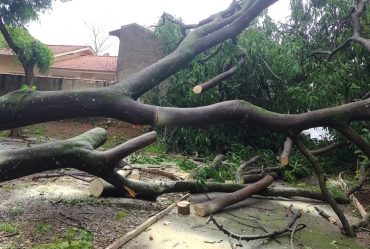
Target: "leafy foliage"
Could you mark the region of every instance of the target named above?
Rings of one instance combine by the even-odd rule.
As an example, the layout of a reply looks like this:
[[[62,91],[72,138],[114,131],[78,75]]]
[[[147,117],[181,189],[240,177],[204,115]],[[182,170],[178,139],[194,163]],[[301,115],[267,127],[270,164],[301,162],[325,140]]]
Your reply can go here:
[[[77,237],[76,234],[76,229],[72,227],[71,227],[66,230],[65,235],[65,239],[57,238],[55,242],[50,244],[40,245],[32,248],[37,249],[92,249],[93,247],[93,235],[91,231],[86,229],[81,231],[81,232]]]
[[[52,5],[56,0],[8,0],[0,2],[0,15],[6,25],[18,26],[22,26],[30,21],[34,21],[38,20],[39,13],[43,13],[48,10],[52,9]],[[61,2],[66,2],[71,0],[61,0]]]
[[[3,232],[14,234],[12,233],[17,233],[18,231],[18,227],[15,225],[8,223],[0,223],[0,231],[5,231]]]
[[[45,73],[50,67],[54,62],[54,54],[47,46],[36,39],[24,28],[8,27],[8,31],[15,44],[20,48],[22,52],[22,56],[30,63],[35,63],[41,73]],[[8,47],[8,44],[5,42],[3,37],[1,36],[0,42],[4,47]],[[18,57],[21,55],[17,55]]]
[[[341,105],[359,99],[368,91],[369,63],[369,53],[359,44],[350,44],[345,49],[331,57],[311,54],[318,50],[333,50],[345,42],[353,33],[350,17],[351,3],[345,0],[313,1],[291,0],[291,16],[286,23],[274,22],[266,11],[237,37],[237,46],[230,41],[224,43],[221,50],[205,63],[202,59],[215,52],[217,48],[213,48],[199,55],[187,68],[170,77],[171,84],[167,90],[167,95],[159,102],[155,93],[147,95],[147,101],[153,104],[175,107],[191,107],[202,106],[235,99],[245,100],[269,111],[294,114]],[[203,130],[190,128],[170,128],[164,135],[169,150],[180,151],[186,154],[200,153],[207,154],[219,152],[239,154],[243,147],[256,150],[267,149],[273,154],[278,155],[285,140],[284,136],[237,124],[221,124],[216,126],[209,132]],[[332,173],[356,160],[353,147],[345,150],[338,150],[330,155],[320,156],[320,161],[326,171]],[[237,64],[240,53],[245,55],[246,63],[234,75],[207,92],[196,95],[191,91],[193,87],[209,80]],[[155,30],[156,34],[168,43],[168,53],[173,51],[181,36],[180,27],[166,20],[166,23]],[[308,175],[312,172],[304,158],[294,151],[291,159],[294,170],[288,174],[295,175]],[[312,149],[322,147],[344,138],[329,128],[330,138],[318,141],[304,139],[305,145]],[[361,19],[364,35],[369,32],[370,14],[367,10]],[[358,123],[353,125],[354,129],[362,135],[366,135],[367,123]],[[253,153],[246,153],[241,157],[246,161]]]

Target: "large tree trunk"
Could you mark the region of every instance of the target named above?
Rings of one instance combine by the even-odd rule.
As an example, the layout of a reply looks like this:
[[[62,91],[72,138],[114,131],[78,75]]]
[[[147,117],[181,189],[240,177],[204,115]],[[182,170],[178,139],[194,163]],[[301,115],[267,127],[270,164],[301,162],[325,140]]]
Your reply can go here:
[[[34,87],[34,78],[35,80],[34,73],[34,69],[35,63],[28,63],[21,59],[21,62],[23,66],[25,73],[26,85],[31,88],[33,85]],[[17,138],[17,139],[25,137],[25,135],[24,135],[21,127],[17,127],[15,128],[11,128],[10,132],[8,136],[9,137],[13,138]]]
[[[22,128],[18,127],[19,128],[13,128],[11,129],[9,134],[8,137],[13,138],[18,138],[16,139],[23,138],[26,136],[23,133]]]
[[[34,86],[35,81],[34,83],[35,78],[34,73],[34,69],[35,63],[28,63],[30,64],[23,65],[25,71],[26,85],[30,87],[30,89],[33,85]]]

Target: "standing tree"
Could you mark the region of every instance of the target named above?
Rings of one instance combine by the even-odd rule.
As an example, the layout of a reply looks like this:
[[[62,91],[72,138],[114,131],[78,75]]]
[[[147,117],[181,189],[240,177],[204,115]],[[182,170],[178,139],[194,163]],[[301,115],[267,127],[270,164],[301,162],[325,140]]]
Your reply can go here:
[[[54,61],[54,55],[52,51],[45,45],[33,37],[27,30],[22,28],[6,27],[0,23],[0,30],[8,46],[7,47],[11,48],[16,55],[17,60],[22,64],[25,73],[26,81],[27,86],[34,86],[34,69],[36,65],[40,73],[45,73],[50,67]]]
[[[44,12],[52,8],[52,3],[56,1],[51,0],[45,1],[39,0],[35,1],[19,0],[13,0],[0,4],[0,30],[8,48],[12,49],[20,63],[21,63],[25,73],[26,85],[30,86],[34,86],[34,67],[37,66],[40,72],[43,73],[47,71],[54,61],[54,56],[52,52],[48,47],[32,37],[24,27],[26,23],[37,20],[40,12]],[[12,128],[9,136],[11,137],[18,138],[23,136],[21,128]]]
[[[134,124],[161,126],[189,126],[210,130],[221,123],[232,122],[268,130],[289,137],[298,149],[311,164],[318,177],[322,194],[314,195],[329,202],[341,221],[345,232],[349,236],[353,236],[358,224],[351,226],[327,188],[325,175],[319,162],[302,142],[299,136],[301,131],[312,127],[325,126],[336,130],[344,137],[358,147],[366,157],[370,158],[370,144],[351,127],[358,121],[370,121],[370,100],[367,95],[357,101],[337,104],[327,108],[314,110],[308,107],[296,114],[295,108],[285,106],[284,114],[267,110],[243,100],[229,100],[204,106],[182,108],[154,106],[137,102],[138,98],[168,78],[189,66],[196,57],[222,43],[231,40],[234,44],[238,44],[238,37],[263,11],[278,0],[236,1],[234,0],[227,9],[205,19],[197,24],[187,25],[163,15],[163,20],[173,22],[180,26],[183,37],[174,51],[152,65],[112,86],[101,89],[86,89],[75,91],[55,91],[45,92],[25,90],[19,90],[0,97],[0,129],[4,129],[60,119],[97,116],[114,118]],[[162,193],[177,191],[197,191],[197,185],[193,182],[144,183],[127,179],[114,171],[115,165],[129,154],[155,141],[156,133],[150,133],[134,139],[111,150],[103,152],[94,150],[106,141],[106,132],[98,127],[82,135],[69,140],[16,150],[0,151],[0,182],[43,171],[65,167],[73,167],[98,176],[112,184],[121,192],[133,196],[139,195],[153,198]],[[353,33],[345,44],[358,43],[367,49],[368,40],[361,36],[361,18],[366,18],[365,1],[359,0],[353,2],[354,6],[350,6],[350,21]],[[223,189],[234,190],[242,186],[209,183],[209,190],[218,190]],[[286,90],[286,86],[282,83],[269,93],[265,92],[267,98]],[[344,50],[345,45],[340,45],[331,51],[318,53],[331,56]],[[306,9],[301,1],[293,1],[302,6],[293,17],[310,15],[302,11]],[[213,83],[199,84],[202,91],[217,86],[219,82],[215,81]],[[320,5],[307,7],[319,13],[324,8]],[[242,58],[236,58],[234,66],[242,66],[243,62]],[[301,26],[297,24],[289,25],[296,29],[288,32],[293,32]],[[260,64],[271,65],[264,57]],[[248,49],[243,54],[248,59]],[[286,54],[280,54],[281,59],[286,58]],[[301,34],[297,31],[300,36],[305,37],[307,32]],[[306,41],[311,41],[313,37],[308,37]],[[274,194],[270,189],[267,194]],[[307,192],[293,193],[299,195]],[[335,9],[334,14],[340,13]],[[328,38],[336,37],[331,34]],[[256,47],[259,41],[255,40]],[[263,82],[268,85],[270,81]],[[290,108],[290,114],[286,113]],[[314,1],[320,3],[325,1]]]
[[[87,26],[90,31],[90,41],[86,44],[91,44],[91,46],[93,50],[96,54],[100,54],[102,53],[111,47],[115,43],[109,41],[110,37],[107,32],[106,33],[104,29],[102,26],[98,26],[94,24],[91,22],[89,24],[85,22],[86,27]]]

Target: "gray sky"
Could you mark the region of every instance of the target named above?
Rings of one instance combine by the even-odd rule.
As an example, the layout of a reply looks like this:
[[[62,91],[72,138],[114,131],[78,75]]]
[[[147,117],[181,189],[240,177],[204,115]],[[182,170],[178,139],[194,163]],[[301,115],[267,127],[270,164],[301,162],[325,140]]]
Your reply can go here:
[[[91,23],[97,26],[103,27],[108,35],[108,32],[119,28],[124,25],[136,22],[141,25],[148,26],[156,23],[163,12],[164,11],[183,19],[185,23],[195,23],[213,14],[226,8],[231,2],[231,0],[145,0],[138,1],[131,0],[72,0],[71,2],[63,3],[58,2],[54,5],[53,10],[41,15],[39,22],[29,24],[29,32],[37,39],[46,44],[55,45],[86,45],[89,41],[89,30],[85,23]],[[281,0],[270,7],[269,12],[274,18],[282,20],[288,12],[288,6],[289,0]],[[111,55],[118,55],[118,38],[112,37],[109,40],[115,44],[107,51]]]

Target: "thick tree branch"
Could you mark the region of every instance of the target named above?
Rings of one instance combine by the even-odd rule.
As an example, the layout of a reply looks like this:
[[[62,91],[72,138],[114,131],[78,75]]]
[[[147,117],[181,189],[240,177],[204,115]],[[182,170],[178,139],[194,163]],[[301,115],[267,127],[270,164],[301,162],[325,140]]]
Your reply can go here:
[[[334,128],[339,132],[346,138],[362,151],[369,159],[370,157],[370,146],[365,139],[361,136],[354,130],[348,126],[344,125],[339,125]]]
[[[347,42],[345,42],[336,48],[332,51],[321,51],[321,50],[313,52],[312,54],[311,52],[311,56],[322,54],[324,55],[328,55],[328,59],[329,59],[337,53],[349,45],[352,40],[353,42],[353,37],[350,38],[345,41]]]
[[[74,138],[63,141],[43,144],[32,147],[23,148],[15,150],[8,150],[0,151],[0,182],[15,179],[24,176],[40,172],[62,168],[66,166],[84,171],[95,176],[103,176],[109,172],[113,172],[116,164],[134,151],[144,148],[156,141],[156,133],[153,132],[145,134],[127,142],[113,149],[104,152],[94,150],[104,144],[107,138],[106,130],[100,128],[96,128]]]
[[[222,48],[223,44],[222,42],[212,53],[202,59],[201,62],[204,63],[211,59],[212,58],[220,52]]]
[[[340,51],[352,42],[355,42],[360,44],[364,46],[367,51],[370,52],[370,40],[365,38],[361,37],[361,26],[360,19],[362,15],[365,10],[365,5],[367,1],[362,0],[353,1],[354,6],[353,4],[352,8],[353,12],[351,14],[351,18],[353,25],[353,36],[349,38],[342,44],[333,50],[332,52],[328,51],[317,51],[312,53],[311,55],[322,54],[330,55],[329,56],[329,58],[336,54],[336,53]],[[354,3],[356,2],[357,4]]]
[[[229,17],[225,18],[220,17],[213,20],[213,21],[191,31],[174,52],[143,70],[116,84],[117,87],[122,86],[118,91],[127,93],[135,100],[139,97],[182,68],[198,55],[204,51],[209,49],[235,36],[243,31],[249,24],[256,17],[266,8],[278,0],[259,0],[252,5],[253,6],[244,5],[242,9]]]
[[[271,175],[266,175],[262,179],[255,183],[249,185],[242,189],[216,199],[205,202],[206,203],[196,204],[194,207],[196,214],[200,216],[206,216],[213,213],[220,211],[226,207],[246,199],[266,188],[273,183],[274,179]]]
[[[332,151],[338,148],[344,147],[345,146],[349,144],[347,141],[340,141],[333,144],[332,144],[320,149],[310,151],[310,153],[314,156],[316,156],[324,154]]]
[[[14,52],[15,54],[20,55],[21,51],[20,47],[19,46],[15,44],[8,31],[4,23],[3,22],[2,18],[0,16],[0,30],[5,40],[9,46]]]
[[[193,88],[193,92],[196,94],[207,91],[211,89],[219,84],[224,80],[229,78],[235,74],[239,68],[243,66],[245,63],[246,62],[244,58],[243,58],[239,61],[239,65],[233,67],[227,71],[220,74],[210,80],[206,82],[196,86]]]
[[[354,232],[351,228],[348,221],[339,207],[335,200],[331,195],[326,186],[326,177],[324,172],[321,166],[316,159],[305,147],[297,138],[293,137],[292,136],[292,140],[296,145],[300,151],[312,165],[318,178],[319,183],[322,194],[325,196],[327,202],[329,203],[333,210],[335,212],[342,223],[343,229],[347,235],[347,236],[352,237],[354,236]]]
[[[280,163],[284,166],[288,165],[289,163],[290,154],[293,146],[293,144],[292,140],[288,137],[285,142],[284,144],[284,148],[282,153],[280,157]]]
[[[360,189],[361,189],[367,179],[368,175],[368,173],[366,171],[370,165],[369,163],[362,167],[361,168],[360,177],[358,181],[357,180],[357,184],[351,187],[346,190],[345,189],[344,195],[348,197]]]
[[[241,6],[235,1],[237,0],[233,0],[231,4],[228,7],[228,8],[203,20],[201,21],[197,24],[185,24],[182,22],[174,19],[169,16],[165,13],[163,13],[162,18],[162,25],[163,25],[166,19],[171,22],[180,26],[181,31],[184,37],[186,36],[186,30],[199,28],[200,27],[205,25],[213,21],[217,18],[220,17],[224,18],[234,14],[235,11],[241,9]],[[251,4],[253,2],[249,0],[247,6]]]
[[[216,124],[227,122],[238,122],[277,132],[287,133],[291,130],[300,131],[314,127],[324,126],[329,127],[335,127],[344,120],[348,122],[363,120],[370,120],[370,99],[350,103],[336,107],[312,111],[300,114],[287,115],[270,112],[244,101],[237,100],[218,103],[208,106],[193,108],[179,108],[161,107],[142,104],[132,100],[129,96],[116,91],[116,86],[97,89],[87,89],[76,91],[56,91],[44,92],[25,90],[19,90],[0,97],[0,130],[23,126],[38,123],[56,120],[81,117],[109,117],[135,124],[162,126],[190,126],[210,129]]]

